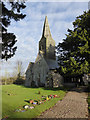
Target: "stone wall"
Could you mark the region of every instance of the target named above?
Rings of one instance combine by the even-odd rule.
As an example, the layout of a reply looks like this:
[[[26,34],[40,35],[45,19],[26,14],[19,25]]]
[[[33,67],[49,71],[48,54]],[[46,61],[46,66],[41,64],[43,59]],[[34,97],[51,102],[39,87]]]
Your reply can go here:
[[[84,74],[83,79],[82,77],[84,84],[84,85],[88,85],[89,82],[90,84],[90,75],[86,74]]]
[[[55,70],[50,70],[52,71],[49,71],[47,78],[47,83],[46,87],[58,87],[63,86],[64,79],[63,78],[60,74],[55,72]]]
[[[34,63],[30,62],[30,63],[26,72],[26,75],[25,86],[31,86],[31,83],[33,79],[33,75],[32,71],[33,69]]]
[[[33,69],[33,81],[35,81],[37,87],[38,86],[42,84],[45,85],[46,81],[46,77],[47,73],[49,70],[49,68],[45,60],[40,53],[37,57],[38,57],[36,61],[35,62]]]
[[[50,37],[49,36],[46,40],[46,58],[51,59],[56,59],[55,52],[55,41]]]

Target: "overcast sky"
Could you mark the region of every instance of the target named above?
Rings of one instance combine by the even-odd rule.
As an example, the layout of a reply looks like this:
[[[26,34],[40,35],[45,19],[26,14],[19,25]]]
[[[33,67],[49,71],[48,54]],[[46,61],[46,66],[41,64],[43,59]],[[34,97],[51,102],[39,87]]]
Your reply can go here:
[[[52,36],[56,43],[56,45],[60,42],[66,37],[65,34],[67,34],[67,29],[73,29],[72,21],[73,23],[78,15],[84,14],[83,13],[83,11],[87,11],[88,9],[88,3],[86,2],[27,2],[26,5],[27,6],[22,12],[26,14],[26,18],[18,22],[12,21],[12,22],[8,29],[9,32],[13,32],[16,36],[18,41],[16,42],[17,50],[15,56],[14,56],[6,62],[4,61],[0,63],[2,63],[1,70],[2,68],[2,72],[0,74],[5,75],[5,71],[7,71],[11,75],[14,70],[16,65],[16,61],[18,61],[18,60],[23,62],[23,68],[25,72],[27,68],[29,63],[30,62],[34,62],[38,53],[38,44],[40,39],[42,35],[42,33],[45,17],[46,15],[48,18],[48,20]]]

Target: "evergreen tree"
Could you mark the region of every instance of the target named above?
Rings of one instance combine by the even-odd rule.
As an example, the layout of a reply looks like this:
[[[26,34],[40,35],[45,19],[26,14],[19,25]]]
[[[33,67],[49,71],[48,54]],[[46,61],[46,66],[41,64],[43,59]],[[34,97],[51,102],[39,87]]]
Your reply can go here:
[[[24,2],[9,2],[7,3],[10,7],[9,9],[6,7],[6,2],[2,2],[0,3],[2,6],[2,10],[1,19],[0,23],[2,28],[2,59],[6,59],[6,60],[10,58],[14,55],[15,55],[15,52],[17,48],[18,47],[14,46],[17,41],[16,38],[17,37],[13,34],[15,33],[9,33],[7,30],[7,29],[10,24],[12,19],[16,21],[20,21],[19,20],[24,18],[26,15],[21,13],[21,10],[25,8],[26,6]]]
[[[85,73],[89,73],[90,71],[90,11],[89,9],[86,13],[86,11],[81,15],[76,18],[75,22],[73,22],[74,30],[72,30],[68,29],[68,34],[66,35],[66,39],[64,39],[62,43],[59,43],[57,47],[58,55],[58,61],[60,66],[59,71],[62,75],[67,76],[74,77],[78,76],[82,76]]]

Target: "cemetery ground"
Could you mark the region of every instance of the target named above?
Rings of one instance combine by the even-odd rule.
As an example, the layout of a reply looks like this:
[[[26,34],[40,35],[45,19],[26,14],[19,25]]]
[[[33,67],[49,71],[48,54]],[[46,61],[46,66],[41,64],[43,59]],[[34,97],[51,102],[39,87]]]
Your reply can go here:
[[[60,88],[52,89],[47,89],[42,87],[40,88],[31,88],[25,87],[21,85],[17,85],[11,84],[13,85],[3,85],[2,88],[2,118],[34,118],[40,115],[41,113],[55,105],[58,102],[56,101],[62,100],[62,99],[65,95],[66,94],[66,90],[60,90]],[[34,104],[29,103],[29,101],[30,99],[34,101],[35,101],[35,100],[40,102],[42,100],[42,102],[41,103],[36,105]],[[24,109],[25,105],[35,107],[32,109]],[[59,97],[53,97],[48,99],[47,95],[56,95]],[[45,102],[44,98],[42,98],[42,96],[47,97],[47,100]]]
[[[76,120],[82,119],[86,118],[85,119],[86,120],[87,117],[87,119],[88,120],[89,120],[88,118],[90,118],[88,110],[88,104],[89,106],[90,104],[90,98],[89,100],[90,96],[88,99],[89,104],[87,102],[88,93],[87,88],[86,86],[80,86],[76,88],[74,88],[69,91],[68,92],[65,97],[64,97],[62,101],[58,101],[56,105],[50,109],[44,112],[39,116],[37,117],[40,118],[61,118],[61,120],[62,120],[63,117],[65,120],[67,119],[74,118]]]

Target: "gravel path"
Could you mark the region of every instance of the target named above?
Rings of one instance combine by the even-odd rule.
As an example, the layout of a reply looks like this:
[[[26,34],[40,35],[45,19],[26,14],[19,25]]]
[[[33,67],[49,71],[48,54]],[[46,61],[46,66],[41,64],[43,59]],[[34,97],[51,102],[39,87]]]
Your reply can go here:
[[[58,101],[56,105],[51,108],[40,115],[38,118],[88,118],[88,105],[86,99],[88,95],[84,92],[80,90],[82,89],[77,88],[79,89],[75,90],[75,88],[73,91],[69,91],[63,99],[62,101]]]

